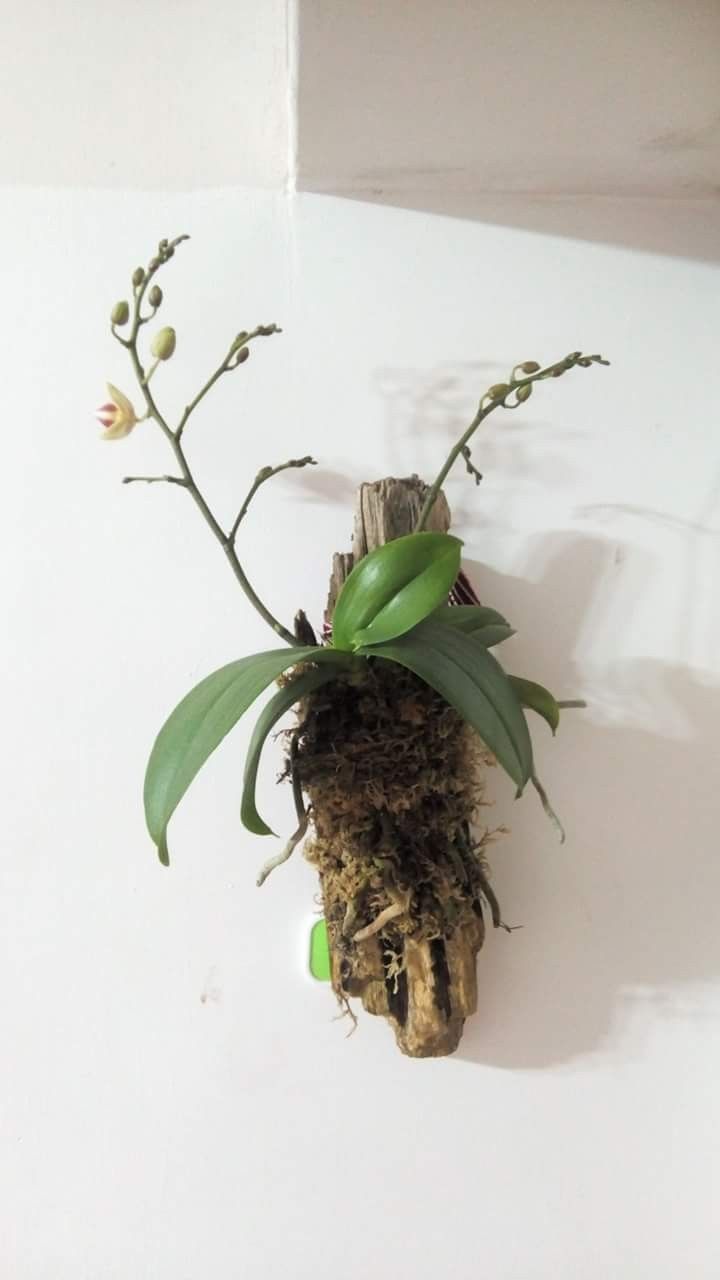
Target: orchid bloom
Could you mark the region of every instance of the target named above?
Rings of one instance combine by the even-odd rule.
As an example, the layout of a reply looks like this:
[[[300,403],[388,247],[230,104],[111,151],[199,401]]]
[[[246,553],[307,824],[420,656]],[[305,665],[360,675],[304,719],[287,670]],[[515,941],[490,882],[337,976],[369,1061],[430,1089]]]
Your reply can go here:
[[[106,440],[120,439],[128,435],[133,429],[138,421],[133,405],[127,397],[114,386],[108,382],[107,389],[109,400],[96,410],[96,417],[104,428],[102,438]]]

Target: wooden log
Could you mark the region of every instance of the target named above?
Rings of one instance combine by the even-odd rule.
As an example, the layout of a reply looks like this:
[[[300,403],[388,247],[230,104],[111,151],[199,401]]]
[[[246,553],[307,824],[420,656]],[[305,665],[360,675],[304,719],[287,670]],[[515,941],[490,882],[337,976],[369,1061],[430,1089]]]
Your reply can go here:
[[[411,1057],[443,1056],[452,1053],[459,1044],[465,1019],[475,1011],[477,1001],[476,956],[484,941],[484,926],[480,898],[472,901],[473,912],[466,912],[462,924],[446,936],[418,941],[410,934],[399,940],[380,933],[359,942],[340,927],[345,904],[330,900],[336,892],[329,876],[326,881],[320,869],[331,953],[333,986],[340,999],[358,997],[368,1012],[385,1017],[392,1025],[400,1051]],[[413,531],[428,488],[416,475],[405,479],[388,478],[359,487],[354,523],[353,552],[334,554],[326,618],[329,625],[339,590],[355,563],[379,545]],[[443,533],[449,529],[451,516],[446,499],[439,494],[427,527]],[[421,725],[412,732],[423,732]]]
[[[337,552],[333,558],[327,609],[327,618],[331,619],[339,590],[355,564],[370,551],[393,539],[412,532],[418,520],[428,487],[417,475],[402,479],[386,478],[376,482],[361,484],[357,494],[351,553]],[[425,527],[432,531],[448,532],[451,516],[445,496],[440,493]]]

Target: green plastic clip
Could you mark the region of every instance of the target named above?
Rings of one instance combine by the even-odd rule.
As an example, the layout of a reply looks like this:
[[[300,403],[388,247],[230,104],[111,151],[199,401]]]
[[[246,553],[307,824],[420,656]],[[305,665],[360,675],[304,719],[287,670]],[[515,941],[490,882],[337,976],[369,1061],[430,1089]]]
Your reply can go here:
[[[331,980],[331,967],[329,945],[326,924],[324,919],[320,919],[312,927],[310,938],[309,968],[312,975],[316,980],[327,982]]]

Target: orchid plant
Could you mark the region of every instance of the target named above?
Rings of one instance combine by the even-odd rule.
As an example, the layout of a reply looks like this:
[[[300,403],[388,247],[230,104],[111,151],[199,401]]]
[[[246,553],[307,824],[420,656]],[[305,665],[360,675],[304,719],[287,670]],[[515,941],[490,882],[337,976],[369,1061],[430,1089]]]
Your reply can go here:
[[[562,708],[584,704],[559,701],[539,684],[507,674],[491,650],[514,633],[510,624],[496,611],[481,604],[449,604],[460,570],[462,542],[450,533],[427,532],[426,525],[446,477],[460,458],[478,478],[470,458],[470,439],[492,411],[515,409],[528,400],[536,383],[561,376],[573,368],[609,363],[598,356],[574,352],[546,368],[530,360],[513,367],[507,381],[493,385],[482,397],[472,421],[447,456],[428,492],[414,532],[368,554],[352,570],[337,599],[331,630],[318,645],[311,630],[299,636],[272,614],[248,579],[237,551],[238,532],[252,500],[265,482],[286,469],[315,465],[310,455],[260,469],[229,528],[222,526],[197,484],[186,455],[183,436],[189,419],[218,380],[247,362],[254,341],[281,332],[274,323],[238,332],[219,365],[173,426],[159,407],[153,380],[158,368],[176,352],[176,334],[170,326],[159,328],[150,344],[150,361],[141,351],[142,330],[155,319],[164,297],[155,278],[187,236],[162,241],[147,267],[138,267],[132,274],[132,302],[120,301],[111,309],[111,333],[128,353],[145,408],[139,417],[127,395],[108,383],[108,400],[97,412],[107,440],[125,438],[140,422],[151,419],[167,440],[177,468],[173,475],[125,477],[124,482],[168,483],[186,489],[220,546],[240,587],[283,646],[234,660],[206,677],[184,697],[163,726],[151,751],[145,778],[144,801],[147,826],[162,863],[168,865],[168,823],[203,764],[258,697],[284,674],[291,673],[263,708],[252,735],[245,763],[241,815],[244,825],[259,836],[273,833],[257,809],[255,790],[263,745],[276,724],[292,707],[321,687],[371,662],[394,663],[409,670],[437,692],[470,724],[521,793],[529,782],[535,787],[549,816],[557,822],[536,772],[525,710],[540,714],[555,733]],[[299,827],[271,867],[288,856],[307,830],[308,818],[299,778],[292,777]]]

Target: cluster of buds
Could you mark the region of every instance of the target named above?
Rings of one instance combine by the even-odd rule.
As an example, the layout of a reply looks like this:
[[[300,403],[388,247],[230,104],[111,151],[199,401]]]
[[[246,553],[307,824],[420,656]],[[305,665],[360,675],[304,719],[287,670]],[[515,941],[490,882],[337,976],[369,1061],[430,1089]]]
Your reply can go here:
[[[598,354],[586,355],[579,351],[571,353],[562,360],[543,370],[537,361],[530,360],[522,362],[514,366],[507,382],[492,385],[485,394],[480,405],[487,412],[498,404],[505,408],[516,408],[531,397],[534,382],[542,379],[559,377],[574,367],[587,368],[596,363],[606,365],[610,363]],[[508,397],[514,392],[514,399],[508,403]]]
[[[177,342],[176,330],[168,324],[159,329],[150,342],[150,351],[155,361],[145,371],[138,353],[138,336],[142,327],[152,321],[163,302],[163,291],[153,278],[161,266],[173,257],[177,246],[189,237],[183,235],[171,240],[159,240],[157,251],[146,267],[137,266],[131,275],[132,303],[123,298],[114,304],[110,313],[111,329],[116,340],[132,354],[136,372],[148,406],[147,416],[156,416],[156,411],[146,389],[160,364],[169,360],[175,353]],[[258,325],[251,333],[244,329],[236,335],[221,366],[186,411],[176,433],[179,440],[188,415],[222,373],[230,372],[248,361],[252,339],[281,332],[277,324]],[[118,439],[127,435],[142,418],[138,418],[129,399],[115,387],[108,385],[108,401],[96,412],[104,428],[103,439]],[[117,331],[130,324],[126,337]],[[151,309],[146,315],[146,306]]]
[[[174,255],[176,245],[186,237],[180,237],[173,241],[163,240],[159,242],[157,254],[150,262],[147,269],[139,265],[132,273],[131,279],[134,301],[133,322],[129,339],[121,338],[115,331],[127,325],[131,318],[131,304],[124,298],[114,304],[110,313],[110,322],[113,333],[128,348],[135,343],[139,328],[154,316],[163,301],[163,292],[159,285],[150,282],[157,269]],[[96,415],[104,429],[102,438],[106,440],[121,439],[128,435],[140,421],[130,400],[112,384],[107,384],[108,400],[98,408]],[[176,347],[176,332],[171,326],[164,326],[157,332],[152,340],[150,349],[156,363],[148,372],[145,379],[146,384],[158,364],[171,359]],[[141,304],[146,300],[152,310],[151,316],[141,316]]]
[[[574,367],[580,367],[587,368],[596,363],[607,366],[610,362],[598,354],[588,355],[583,355],[581,351],[572,352],[548,370],[547,375],[555,378],[561,376],[570,369]]]

